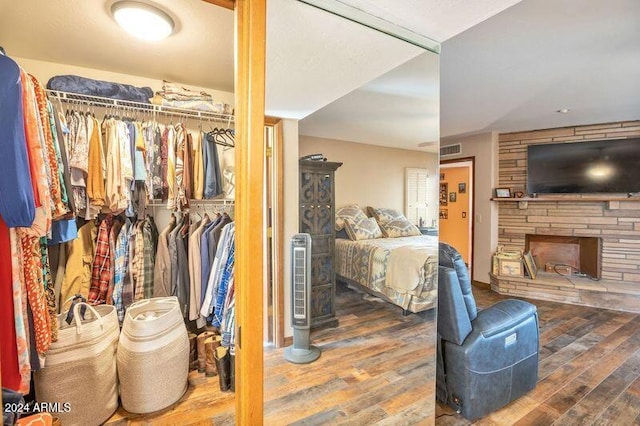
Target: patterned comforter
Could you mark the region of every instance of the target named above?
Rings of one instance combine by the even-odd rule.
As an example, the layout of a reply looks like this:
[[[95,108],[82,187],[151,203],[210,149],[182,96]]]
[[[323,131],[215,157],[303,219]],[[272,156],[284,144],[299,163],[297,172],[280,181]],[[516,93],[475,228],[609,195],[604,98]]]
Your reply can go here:
[[[429,309],[435,306],[437,294],[438,257],[438,236],[420,236],[388,238],[354,241],[343,239],[336,239],[335,251],[336,269],[339,278],[345,278],[385,296],[396,305],[413,312],[418,312]],[[392,251],[402,247],[418,246],[422,257],[412,256],[420,263],[415,266],[415,284],[409,285],[405,282],[394,282],[392,277],[388,276],[387,271],[391,262],[403,262],[401,267],[406,268],[407,259],[400,256],[392,255]],[[401,263],[393,266],[398,269]]]

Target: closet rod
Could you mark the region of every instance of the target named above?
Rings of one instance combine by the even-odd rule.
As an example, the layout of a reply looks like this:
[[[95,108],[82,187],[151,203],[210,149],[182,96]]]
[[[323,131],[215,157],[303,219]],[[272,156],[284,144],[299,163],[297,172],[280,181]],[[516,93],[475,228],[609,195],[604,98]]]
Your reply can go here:
[[[155,104],[130,101],[66,92],[46,89],[46,91],[50,99],[56,99],[68,103],[79,103],[84,105],[108,108],[119,108],[148,113],[156,113],[171,116],[184,116],[190,118],[224,121],[230,126],[234,121],[234,116],[230,114],[226,114],[175,107],[155,105]]]
[[[219,198],[217,199],[203,199],[199,200],[195,199],[190,199],[188,203],[195,205],[234,205],[236,200],[229,198]],[[166,202],[163,202],[159,200],[154,200],[146,203],[147,206],[156,207],[166,206]]]

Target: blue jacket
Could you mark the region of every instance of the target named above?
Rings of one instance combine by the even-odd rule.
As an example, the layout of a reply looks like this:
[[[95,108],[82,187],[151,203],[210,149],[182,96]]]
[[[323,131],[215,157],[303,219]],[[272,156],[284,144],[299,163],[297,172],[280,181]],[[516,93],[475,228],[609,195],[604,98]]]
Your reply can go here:
[[[25,134],[22,98],[22,89],[19,66],[7,56],[0,54],[0,214],[8,227],[30,227],[34,221],[35,213],[35,206]]]

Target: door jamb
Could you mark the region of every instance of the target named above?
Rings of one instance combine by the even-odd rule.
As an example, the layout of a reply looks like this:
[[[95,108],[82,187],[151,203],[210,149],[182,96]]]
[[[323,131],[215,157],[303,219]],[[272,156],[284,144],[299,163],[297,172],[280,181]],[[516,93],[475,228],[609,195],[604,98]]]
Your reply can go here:
[[[476,183],[476,175],[475,156],[470,156],[468,157],[464,157],[452,159],[440,160],[440,164],[450,164],[466,162],[471,162],[471,168],[472,184],[470,189],[472,192],[472,213],[470,218],[471,224],[471,262],[470,275],[473,282],[473,273],[475,266],[476,251],[475,250],[475,225],[476,203],[476,193],[475,189]]]

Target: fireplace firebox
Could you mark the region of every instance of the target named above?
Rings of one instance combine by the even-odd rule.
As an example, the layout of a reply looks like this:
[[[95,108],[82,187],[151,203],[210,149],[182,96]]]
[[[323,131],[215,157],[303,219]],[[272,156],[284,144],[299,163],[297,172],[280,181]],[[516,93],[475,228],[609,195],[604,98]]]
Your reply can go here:
[[[598,237],[584,237],[530,234],[526,234],[525,239],[525,251],[531,251],[538,267],[544,269],[547,264],[560,265],[568,265],[576,271],[597,279],[601,279],[602,239]]]

